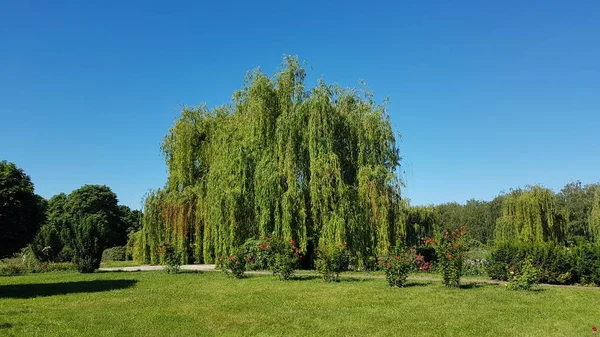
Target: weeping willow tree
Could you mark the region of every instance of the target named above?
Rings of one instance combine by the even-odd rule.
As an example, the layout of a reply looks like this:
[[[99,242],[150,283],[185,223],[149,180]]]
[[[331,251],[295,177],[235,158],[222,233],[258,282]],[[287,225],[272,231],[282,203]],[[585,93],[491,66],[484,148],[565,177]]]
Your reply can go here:
[[[504,197],[502,215],[497,221],[496,234],[496,242],[503,242],[518,241],[531,243],[538,242],[563,242],[565,238],[564,223],[562,216],[556,206],[556,201],[554,195],[551,190],[538,186],[531,186],[523,190],[519,189],[511,192]]]
[[[185,108],[163,141],[162,148],[168,171],[168,180],[162,189],[152,192],[146,197],[142,230],[132,235],[134,258],[141,262],[158,263],[157,245],[168,240],[186,254],[183,262],[210,263],[227,254],[250,238],[271,234],[295,240],[303,251],[308,253],[320,244],[333,244],[346,242],[361,262],[378,254],[385,254],[399,232],[406,232],[400,192],[402,183],[397,174],[400,158],[393,129],[384,104],[377,104],[368,90],[346,89],[320,81],[316,86],[308,90],[304,87],[305,71],[295,57],[285,57],[282,70],[272,78],[257,70],[248,74],[242,89],[234,93],[231,103],[210,110],[204,105],[193,108]]]
[[[591,212],[589,218],[589,231],[593,240],[596,242],[600,242],[600,188],[596,188],[595,190],[593,202]]]

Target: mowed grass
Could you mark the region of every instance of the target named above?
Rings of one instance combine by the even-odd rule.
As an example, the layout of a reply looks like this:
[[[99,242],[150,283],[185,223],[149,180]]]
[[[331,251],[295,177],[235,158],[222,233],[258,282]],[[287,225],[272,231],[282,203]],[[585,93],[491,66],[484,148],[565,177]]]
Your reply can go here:
[[[346,278],[338,283],[326,284],[320,279],[304,275],[300,280],[281,282],[270,276],[254,275],[241,280],[229,279],[217,272],[170,274],[162,272],[109,272],[84,275],[72,271],[0,278],[0,335],[19,336],[205,336],[219,335],[240,336],[252,335],[267,336],[589,336],[593,325],[600,325],[600,289],[545,287],[539,292],[511,292],[498,285],[467,285],[460,289],[446,289],[437,282],[413,282],[403,289],[389,289],[384,279],[368,279]]]

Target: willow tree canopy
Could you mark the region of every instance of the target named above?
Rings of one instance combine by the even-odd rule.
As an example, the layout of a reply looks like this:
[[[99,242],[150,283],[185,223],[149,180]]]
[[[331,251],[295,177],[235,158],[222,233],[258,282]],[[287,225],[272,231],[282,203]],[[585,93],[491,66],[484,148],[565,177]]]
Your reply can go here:
[[[319,244],[347,243],[361,263],[387,251],[397,234],[405,231],[400,198],[401,182],[397,174],[400,157],[393,129],[384,105],[375,103],[372,94],[365,90],[346,89],[319,81],[315,87],[307,90],[304,85],[305,71],[295,57],[285,57],[282,71],[270,77],[259,71],[249,73],[242,89],[234,93],[230,104],[209,109],[204,105],[194,108],[185,108],[163,141],[162,147],[168,170],[168,180],[164,188],[150,193],[145,202],[143,229],[134,235],[134,258],[139,261],[157,263],[156,247],[160,242],[169,241],[185,252],[185,262],[213,262],[216,258],[226,255],[250,238],[272,234],[295,240],[302,251],[309,253]]]
[[[496,235],[496,241],[500,242],[504,242],[516,240],[523,242],[545,242],[550,241],[563,243],[565,238],[564,220],[559,210],[556,206],[556,201],[554,195],[551,190],[538,186],[530,186],[523,190],[519,189],[507,194],[504,198],[502,216],[497,220]]]

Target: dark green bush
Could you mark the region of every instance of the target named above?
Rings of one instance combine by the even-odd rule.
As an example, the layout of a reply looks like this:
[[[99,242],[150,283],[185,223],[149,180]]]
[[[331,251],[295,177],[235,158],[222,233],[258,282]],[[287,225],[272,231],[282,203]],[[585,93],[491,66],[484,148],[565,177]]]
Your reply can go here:
[[[104,250],[102,256],[102,261],[125,261],[127,256],[126,251],[126,246],[117,246],[115,247],[109,248]]]
[[[586,285],[600,285],[600,245],[582,244],[572,248],[572,258],[575,276],[575,278],[579,280],[579,283]]]
[[[512,271],[515,275],[521,273],[524,261],[529,258],[532,264],[539,272],[539,279],[540,283],[559,284],[591,284],[600,285],[600,246],[585,243],[574,247],[566,247],[552,243],[520,244],[499,244],[489,255],[486,270],[491,279],[508,280]]]

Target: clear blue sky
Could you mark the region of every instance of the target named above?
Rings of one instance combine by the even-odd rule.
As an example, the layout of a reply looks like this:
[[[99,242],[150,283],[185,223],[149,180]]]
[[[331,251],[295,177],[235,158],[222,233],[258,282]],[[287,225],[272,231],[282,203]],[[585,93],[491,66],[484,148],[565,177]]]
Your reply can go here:
[[[588,183],[600,181],[600,1],[461,1],[319,2],[250,1],[207,4],[203,2],[129,1],[0,1],[0,158],[14,162],[31,176],[38,193],[45,197],[74,190],[84,184],[107,184],[116,192],[121,202],[137,209],[146,190],[163,186],[167,175],[158,145],[183,106],[206,102],[210,107],[228,102],[233,91],[240,88],[246,71],[259,66],[270,75],[278,69],[283,54],[295,54],[312,66],[307,84],[313,85],[318,77],[347,86],[356,86],[364,79],[379,99],[390,97],[389,112],[396,128],[403,134],[401,145],[406,194],[414,205],[476,199],[490,199],[503,190],[536,182],[556,190],[573,179]]]

